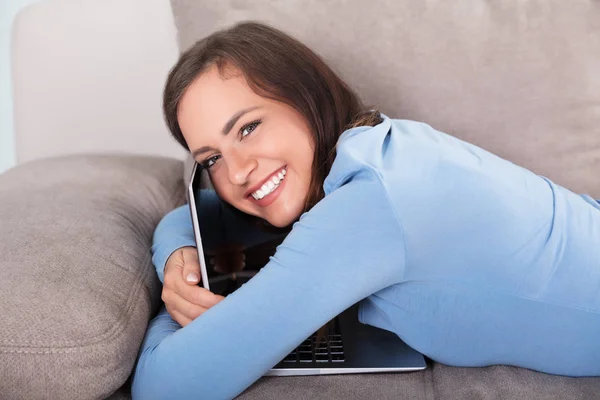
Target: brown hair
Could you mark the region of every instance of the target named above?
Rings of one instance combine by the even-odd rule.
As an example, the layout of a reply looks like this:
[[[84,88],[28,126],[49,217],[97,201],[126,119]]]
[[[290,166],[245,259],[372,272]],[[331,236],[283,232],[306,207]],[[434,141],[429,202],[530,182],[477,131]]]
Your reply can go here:
[[[177,119],[178,105],[185,91],[198,76],[212,65],[216,65],[222,75],[229,64],[241,71],[251,89],[260,96],[285,103],[292,107],[304,117],[312,133],[315,150],[310,187],[305,206],[305,212],[324,197],[322,185],[333,164],[336,143],[342,132],[351,127],[366,125],[373,126],[383,121],[378,111],[364,109],[358,97],[343,80],[339,78],[323,60],[303,44],[278,29],[256,22],[242,22],[228,29],[218,31],[200,40],[182,54],[168,76],[164,90],[163,109],[166,122],[173,136],[185,149],[190,150],[184,139]]]

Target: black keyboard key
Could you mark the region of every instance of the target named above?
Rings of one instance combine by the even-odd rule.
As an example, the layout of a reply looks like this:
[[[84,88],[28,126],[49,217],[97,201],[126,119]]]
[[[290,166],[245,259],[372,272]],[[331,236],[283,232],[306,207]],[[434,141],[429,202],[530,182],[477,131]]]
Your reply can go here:
[[[296,355],[288,355],[282,360],[286,363],[296,363],[297,361]]]
[[[315,362],[319,363],[336,362],[345,362],[345,357],[343,348],[342,337],[339,331],[339,321],[336,319],[328,324],[328,332],[323,336],[317,337],[317,331],[303,342],[286,357],[283,361],[290,364],[299,362],[304,363]]]
[[[313,356],[311,351],[299,351],[298,354],[298,360],[301,362],[312,362],[313,360]]]

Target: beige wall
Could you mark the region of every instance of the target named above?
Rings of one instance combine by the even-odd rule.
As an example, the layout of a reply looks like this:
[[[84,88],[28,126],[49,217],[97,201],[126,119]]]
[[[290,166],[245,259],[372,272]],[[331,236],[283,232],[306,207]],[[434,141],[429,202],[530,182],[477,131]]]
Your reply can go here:
[[[175,28],[169,0],[46,0],[27,7],[18,15],[14,23],[12,60],[14,95],[14,107],[16,162],[21,163],[36,159],[67,154],[93,152],[123,152],[184,158],[184,151],[169,135],[162,118],[161,105],[161,93],[167,73],[176,60],[178,53]]]
[[[14,165],[16,160],[15,154],[14,137],[13,117],[12,86],[10,76],[10,40],[12,23],[15,16],[21,8],[35,1],[36,0],[2,0],[0,3],[0,173],[1,173]]]

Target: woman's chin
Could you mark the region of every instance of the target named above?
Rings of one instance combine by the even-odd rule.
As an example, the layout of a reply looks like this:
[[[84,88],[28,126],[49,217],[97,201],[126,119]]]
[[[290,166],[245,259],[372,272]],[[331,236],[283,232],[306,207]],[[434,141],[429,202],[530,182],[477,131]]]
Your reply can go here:
[[[282,210],[268,210],[273,212],[263,218],[272,225],[278,228],[284,228],[289,226],[293,224],[299,217],[301,213],[301,206],[299,211],[286,209]]]
[[[290,218],[284,218],[283,216],[279,216],[275,218],[266,218],[267,222],[275,227],[280,228],[284,228],[292,224],[295,220],[296,219]]]

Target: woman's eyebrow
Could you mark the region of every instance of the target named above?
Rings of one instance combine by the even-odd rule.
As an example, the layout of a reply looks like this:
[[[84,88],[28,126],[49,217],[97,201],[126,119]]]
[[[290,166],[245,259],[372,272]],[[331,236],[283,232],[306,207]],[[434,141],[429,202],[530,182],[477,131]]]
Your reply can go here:
[[[256,109],[261,108],[260,106],[254,106],[239,111],[232,116],[229,120],[224,126],[222,130],[222,135],[227,135],[240,118],[245,114]]]
[[[208,146],[204,146],[192,152],[192,157],[194,157],[194,158],[203,153],[207,152],[211,150],[214,150],[214,148]]]
[[[234,114],[227,122],[222,129],[222,135],[228,135],[233,127],[241,117],[247,113],[256,109],[261,108],[261,106],[254,106],[239,111]],[[193,157],[196,157],[201,154],[215,149],[207,145],[193,151],[192,154]]]

